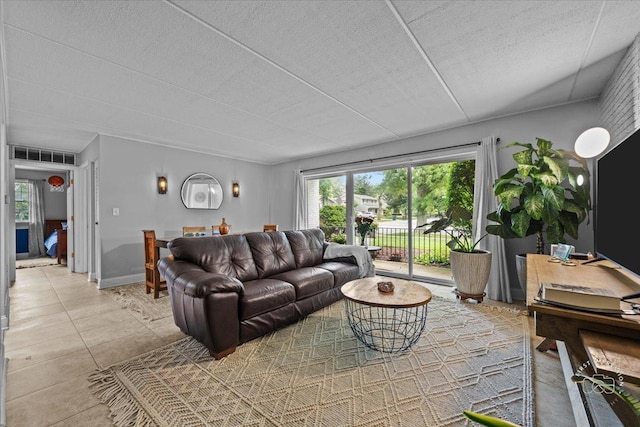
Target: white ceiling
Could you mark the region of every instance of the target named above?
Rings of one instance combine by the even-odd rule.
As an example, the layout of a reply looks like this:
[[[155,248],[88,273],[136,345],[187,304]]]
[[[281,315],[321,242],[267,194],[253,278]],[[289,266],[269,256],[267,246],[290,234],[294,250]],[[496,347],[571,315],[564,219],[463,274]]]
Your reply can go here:
[[[290,1],[2,1],[7,107],[7,140],[11,144],[79,152],[99,133],[267,164],[271,164],[380,143],[511,114],[597,97],[640,29],[640,1]]]

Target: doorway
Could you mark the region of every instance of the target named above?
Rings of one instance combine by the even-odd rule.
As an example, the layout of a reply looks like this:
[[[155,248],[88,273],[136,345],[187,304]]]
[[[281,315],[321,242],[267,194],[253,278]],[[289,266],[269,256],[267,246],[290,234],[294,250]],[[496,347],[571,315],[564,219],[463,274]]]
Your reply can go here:
[[[10,252],[9,267],[10,282],[14,282],[16,269],[25,263],[51,262],[51,254],[46,254],[48,248],[44,245],[44,241],[51,236],[53,224],[62,229],[66,227],[66,252],[59,262],[73,272],[86,272],[87,249],[86,238],[87,210],[85,206],[85,177],[87,168],[66,164],[39,163],[10,159],[9,188],[24,187],[20,185],[31,180],[43,183],[42,196],[44,207],[42,217],[42,242],[37,242],[38,248],[41,243],[43,253],[41,257],[33,249],[25,251],[24,235],[29,233],[28,222],[24,216],[16,217],[17,213],[24,211],[25,200],[17,200],[24,199],[24,193],[19,195],[11,194],[8,216],[10,232],[10,246],[15,249]],[[48,180],[53,176],[59,176],[64,182],[61,188],[52,188]],[[54,262],[58,264],[57,252]],[[54,185],[57,179],[52,179]],[[23,262],[22,259],[31,259]]]

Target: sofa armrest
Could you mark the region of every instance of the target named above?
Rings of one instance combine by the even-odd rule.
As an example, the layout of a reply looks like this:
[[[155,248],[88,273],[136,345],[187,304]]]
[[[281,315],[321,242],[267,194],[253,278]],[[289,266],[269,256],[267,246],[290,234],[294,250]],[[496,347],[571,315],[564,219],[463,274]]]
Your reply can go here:
[[[204,298],[213,293],[219,293],[234,292],[240,294],[244,292],[244,285],[238,280],[232,277],[217,273],[211,273],[192,263],[167,257],[161,259],[158,265],[159,272],[164,276],[167,281],[168,286],[178,289],[186,295],[196,298]]]
[[[353,256],[344,256],[342,257],[338,257],[332,258],[326,259],[328,258],[323,259],[324,262],[340,262],[352,264],[357,265],[357,261],[355,257]]]
[[[357,265],[357,261],[355,257],[351,255],[347,256],[342,256],[330,258],[325,258],[325,254],[326,250],[330,243],[331,242],[324,241],[323,244],[323,261],[328,262],[342,262]]]

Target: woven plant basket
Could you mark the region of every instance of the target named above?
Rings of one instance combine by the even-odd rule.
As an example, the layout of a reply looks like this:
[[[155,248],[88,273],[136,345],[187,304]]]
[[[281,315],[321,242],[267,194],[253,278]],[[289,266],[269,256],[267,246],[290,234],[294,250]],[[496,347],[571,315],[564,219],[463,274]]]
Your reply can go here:
[[[477,250],[473,252],[463,252],[451,250],[450,261],[453,278],[457,288],[457,294],[465,298],[474,298],[481,301],[488,281],[491,268],[491,262],[492,256],[491,252],[483,250]]]

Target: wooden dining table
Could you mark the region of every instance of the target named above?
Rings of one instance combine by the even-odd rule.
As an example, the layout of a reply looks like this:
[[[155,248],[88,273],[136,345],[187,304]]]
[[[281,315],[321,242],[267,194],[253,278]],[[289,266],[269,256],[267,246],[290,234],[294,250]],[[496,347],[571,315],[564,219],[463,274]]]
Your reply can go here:
[[[156,247],[161,248],[168,248],[168,243],[173,240],[179,237],[184,237],[186,236],[179,235],[179,236],[157,237],[156,238]],[[208,234],[204,236],[190,236],[189,238],[209,237],[214,236],[223,236],[220,234],[216,234],[214,235]],[[235,233],[228,233],[231,234],[245,234],[248,232],[237,232]]]

